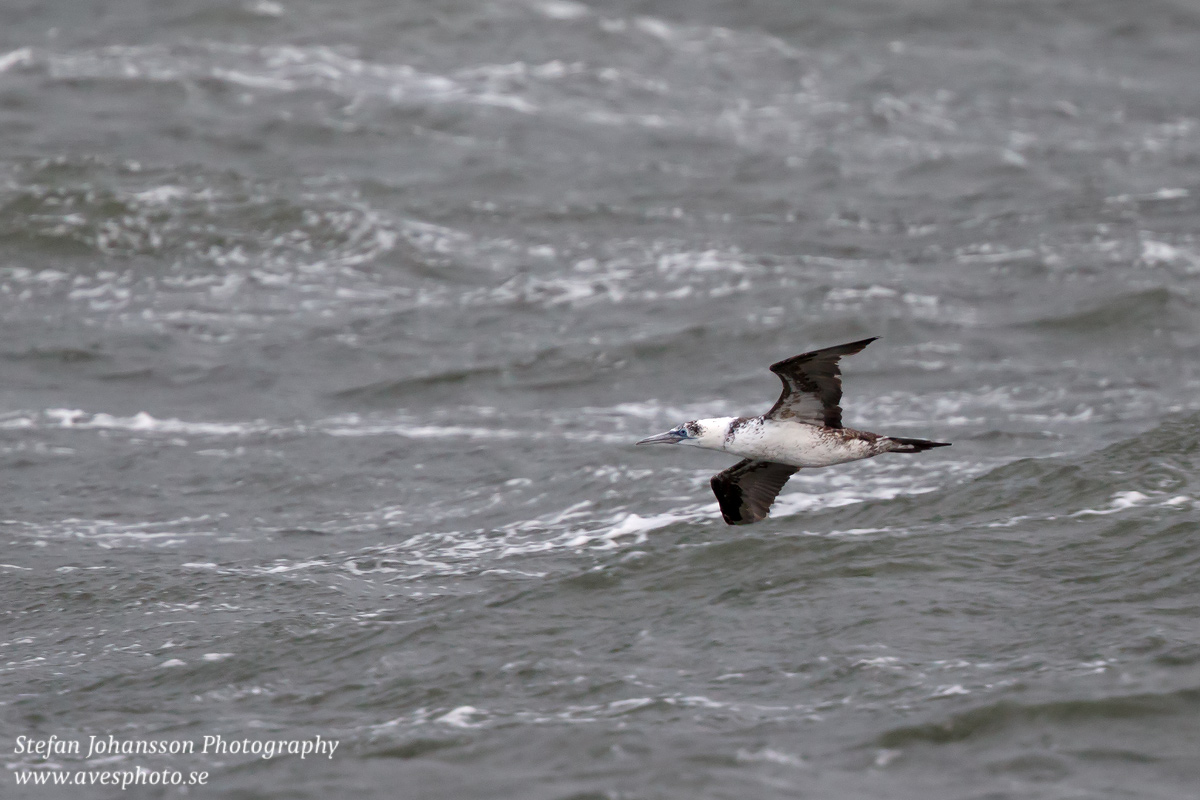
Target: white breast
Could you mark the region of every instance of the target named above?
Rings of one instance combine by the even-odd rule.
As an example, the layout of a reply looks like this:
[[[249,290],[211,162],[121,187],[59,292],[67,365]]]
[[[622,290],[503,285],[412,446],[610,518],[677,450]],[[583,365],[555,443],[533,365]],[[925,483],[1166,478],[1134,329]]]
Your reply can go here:
[[[724,450],[746,458],[774,461],[800,467],[822,467],[861,459],[874,455],[868,441],[844,437],[827,429],[798,422],[753,418],[734,428],[726,438]]]

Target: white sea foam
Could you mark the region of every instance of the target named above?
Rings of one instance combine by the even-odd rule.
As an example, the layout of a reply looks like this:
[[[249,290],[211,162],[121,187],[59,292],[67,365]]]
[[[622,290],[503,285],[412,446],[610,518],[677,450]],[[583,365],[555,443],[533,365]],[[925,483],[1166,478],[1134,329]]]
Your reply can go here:
[[[804,759],[798,756],[767,748],[755,751],[739,748],[735,754],[736,760],[741,763],[750,763],[761,762],[784,765],[794,767],[808,767]]]
[[[642,77],[623,64],[565,64],[557,60],[541,64],[482,64],[436,75],[402,63],[386,63],[363,58],[352,48],[315,45],[255,45],[208,41],[181,44],[121,45],[71,52],[55,52],[33,47],[7,55],[12,64],[44,64],[53,78],[182,83],[209,80],[222,81],[245,92],[247,103],[257,94],[289,94],[315,90],[332,93],[346,100],[336,124],[353,125],[353,118],[374,104],[422,105],[455,104],[505,108],[515,113],[547,115],[578,123],[671,127],[731,138],[740,143],[812,140],[810,118],[837,109],[844,115],[846,104],[827,100],[818,89],[820,82],[815,68],[797,80],[798,90],[724,102],[708,93],[681,93],[657,75]],[[587,6],[568,0],[547,0],[530,6],[544,17],[565,22],[585,20],[640,47],[660,47],[687,61],[692,72],[713,71],[723,79],[730,69],[741,71],[780,70],[791,76],[804,53],[776,37],[743,30],[682,24],[653,17],[597,18]],[[639,106],[638,96],[648,91],[688,101],[679,113],[663,113],[661,101]],[[614,109],[609,92],[595,92],[596,83],[625,83],[637,90],[625,93],[628,106]],[[249,13],[270,18],[283,14],[283,5],[264,0],[243,6]],[[546,88],[569,78],[579,82],[567,91]],[[921,119],[942,119],[927,112]]]
[[[1189,190],[1182,188],[1163,188],[1153,192],[1142,194],[1121,194],[1105,198],[1105,202],[1120,204],[1142,201],[1158,201],[1184,199],[1190,196]]]
[[[205,538],[217,536],[211,528],[212,519],[208,514],[160,521],[123,522],[69,518],[51,522],[37,523],[25,522],[13,523],[13,529],[26,539],[33,539],[34,546],[48,546],[48,542],[53,540],[76,539],[90,542],[104,549],[112,549],[124,547],[151,546],[158,548],[167,548],[182,544],[194,538]]]
[[[439,717],[434,721],[442,724],[460,728],[477,728],[483,725],[483,721],[476,721],[475,718],[485,716],[483,712],[472,706],[460,706]]]
[[[570,0],[541,0],[541,2],[532,3],[532,7],[549,18],[557,20],[573,20],[585,17],[590,14],[590,10],[586,5]]]
[[[1067,515],[1073,517],[1096,515],[1105,515],[1118,513],[1127,509],[1146,504],[1152,499],[1140,491],[1125,491],[1115,493],[1108,508],[1102,509],[1084,509]]]
[[[6,72],[15,67],[29,64],[33,62],[34,57],[32,48],[28,47],[23,47],[4,54],[0,56],[0,73]]]
[[[610,713],[618,715],[629,713],[653,704],[656,702],[654,698],[648,697],[639,697],[616,701],[608,703],[606,708]]]
[[[601,431],[562,431],[528,430],[481,425],[441,424],[402,413],[386,418],[347,414],[306,423],[297,422],[241,421],[205,421],[158,418],[144,411],[127,416],[76,409],[54,408],[40,411],[13,411],[0,420],[0,429],[32,429],[53,428],[77,431],[122,431],[137,434],[209,437],[215,438],[314,433],[338,437],[362,437],[395,436],[416,439],[496,439],[509,440],[517,438],[625,442],[629,436]],[[240,449],[208,449],[197,452],[204,455],[243,456],[246,450]],[[70,456],[70,448],[58,448],[55,452]],[[472,418],[487,417],[474,411],[466,415]],[[578,418],[572,421],[578,429]]]
[[[633,544],[645,543],[649,532],[671,525],[677,522],[693,519],[693,515],[674,513],[666,513],[643,517],[635,513],[628,513],[614,525],[606,530],[580,533],[566,543],[567,547],[577,548],[584,547],[600,548],[604,549],[618,547],[617,540],[623,537],[634,536]]]
[[[826,296],[827,303],[835,304],[844,304],[856,301],[895,297],[899,294],[896,290],[883,286],[873,285],[865,289],[849,288],[836,288],[829,291]]]
[[[423,72],[405,64],[384,64],[362,60],[339,49],[319,45],[309,46],[279,45],[261,47],[219,42],[204,42],[185,45],[115,45],[94,50],[69,53],[33,52],[26,58],[45,61],[53,78],[66,79],[80,78],[172,82],[211,78],[254,90],[280,92],[321,89],[356,98],[372,95],[400,103],[411,102],[434,103],[457,102],[501,106],[525,113],[535,112],[537,106],[519,95],[503,93],[488,85]]]
[[[257,16],[271,18],[278,18],[283,16],[285,12],[285,7],[280,3],[273,0],[254,0],[254,2],[247,2],[243,7],[247,12]]]
[[[905,669],[899,665],[900,658],[892,656],[880,656],[876,657],[859,659],[853,662],[851,666],[858,667],[865,667],[889,669]]]
[[[1068,406],[1069,390],[1061,386],[1033,386],[1014,384],[1008,385],[983,385],[971,390],[920,394],[905,392],[884,393],[858,399],[853,405],[853,416],[847,423],[853,425],[860,416],[874,431],[896,426],[924,429],[939,425],[965,426],[996,425],[1001,422],[1010,423],[1022,430],[1032,424],[1040,427],[1085,424],[1093,422],[1100,415],[1131,419],[1145,417],[1150,410],[1146,405],[1154,400],[1149,394],[1135,387],[1097,385],[1084,400],[1075,399]]]
[[[123,430],[149,433],[190,434],[208,436],[242,436],[270,430],[265,422],[239,423],[190,422],[172,418],[158,419],[143,411],[129,417],[114,416],[106,413],[90,413],[75,409],[48,409],[43,412],[44,416],[62,428]]]
[[[645,516],[627,511],[598,511],[589,499],[536,518],[517,521],[496,529],[467,531],[420,532],[394,544],[366,548],[346,557],[329,561],[284,562],[259,568],[267,574],[280,573],[299,569],[340,568],[353,575],[364,576],[378,575],[413,580],[434,576],[474,574],[490,574],[517,580],[539,579],[549,574],[545,569],[521,567],[521,559],[544,554],[624,550],[636,553],[635,547],[646,542],[651,533],[679,522],[705,520],[712,517],[699,507],[688,511],[675,511]]]
[[[812,494],[793,491],[781,494],[772,508],[771,516],[776,518],[792,516],[817,510],[839,507],[873,501],[890,500],[903,495],[917,495],[936,491],[940,486],[878,486],[865,489],[840,489]],[[886,529],[861,529],[855,533],[867,533]]]
[[[1119,513],[1130,509],[1150,506],[1154,507],[1179,508],[1186,506],[1196,506],[1197,502],[1191,497],[1184,495],[1177,495],[1168,497],[1163,493],[1155,493],[1148,495],[1139,491],[1134,490],[1118,492],[1114,494],[1108,507],[1099,509],[1083,509],[1066,515],[1070,517],[1101,516]]]
[[[515,439],[528,435],[521,431],[510,429],[476,426],[418,424],[406,422],[398,422],[386,424],[341,424],[335,420],[318,424],[318,429],[330,436],[349,437],[391,435],[415,439],[440,438],[495,439]],[[359,419],[341,418],[353,423]]]
[[[1163,266],[1181,266],[1188,272],[1194,272],[1200,269],[1200,255],[1190,248],[1148,238],[1142,238],[1141,247],[1140,263],[1150,267]]]

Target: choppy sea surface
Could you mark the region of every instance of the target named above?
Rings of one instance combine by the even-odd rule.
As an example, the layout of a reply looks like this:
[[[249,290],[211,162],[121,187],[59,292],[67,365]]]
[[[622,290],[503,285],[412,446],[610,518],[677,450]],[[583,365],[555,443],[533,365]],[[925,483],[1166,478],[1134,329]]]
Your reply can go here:
[[[1184,798],[1200,793],[1200,6],[1172,0],[1073,2],[705,2],[176,0],[168,3],[6,0],[0,9],[0,737],[3,796],[607,800],[675,798]],[[764,523],[727,528],[706,483],[730,456],[631,443],[693,417],[762,413],[779,391],[766,365],[801,351],[877,334],[883,339],[843,363],[848,426],[954,442],[952,448],[797,473]],[[330,739],[341,743],[333,757],[22,755],[17,739]],[[17,787],[21,773],[136,768],[209,771],[204,788]]]

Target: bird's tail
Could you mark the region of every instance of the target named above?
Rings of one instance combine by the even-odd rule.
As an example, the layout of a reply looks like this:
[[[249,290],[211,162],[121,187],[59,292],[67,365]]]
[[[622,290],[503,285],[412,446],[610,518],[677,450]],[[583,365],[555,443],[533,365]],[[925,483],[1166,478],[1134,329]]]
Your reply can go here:
[[[885,437],[891,446],[889,447],[888,452],[908,453],[916,453],[935,448],[948,446],[952,443],[947,443],[918,439],[895,437]]]

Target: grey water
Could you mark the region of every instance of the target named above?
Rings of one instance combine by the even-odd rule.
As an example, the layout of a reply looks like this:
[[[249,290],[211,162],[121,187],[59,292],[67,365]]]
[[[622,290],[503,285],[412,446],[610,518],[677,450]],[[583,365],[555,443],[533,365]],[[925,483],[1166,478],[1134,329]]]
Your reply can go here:
[[[694,798],[1179,798],[1200,795],[1200,11],[1196,2],[871,0],[829,2],[230,0],[3,0],[0,12],[0,736],[3,797],[428,798],[563,800]],[[873,335],[883,338],[843,363],[848,426],[953,442],[952,448],[797,473],[764,523],[727,528],[707,484],[731,457],[631,444],[690,418],[763,413],[780,388],[766,366],[791,354]],[[333,756],[86,754],[88,737],[190,742],[217,735],[239,740],[337,740]],[[18,786],[22,774],[136,769],[208,772],[205,786]],[[83,740],[83,754],[30,754],[17,741]]]

